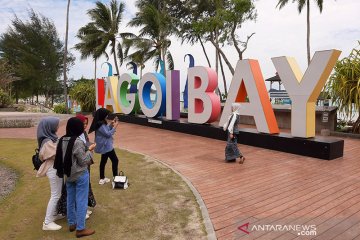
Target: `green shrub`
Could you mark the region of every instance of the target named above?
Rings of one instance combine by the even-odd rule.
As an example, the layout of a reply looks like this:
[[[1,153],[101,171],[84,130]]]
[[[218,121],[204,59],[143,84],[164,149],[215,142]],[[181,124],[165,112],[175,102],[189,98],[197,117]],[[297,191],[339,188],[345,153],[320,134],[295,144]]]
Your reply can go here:
[[[23,106],[18,106],[16,109],[16,111],[20,112],[24,112],[25,111],[25,107]]]
[[[1,89],[0,90],[0,107],[6,107],[12,104],[12,101],[9,95]]]
[[[53,111],[56,113],[60,114],[64,114],[68,113],[66,111],[65,103],[63,103],[55,106]],[[69,110],[70,112],[70,109]]]
[[[32,120],[30,119],[0,119],[0,128],[28,128],[34,126],[34,124]]]
[[[69,94],[73,100],[75,100],[79,103],[81,107],[81,111],[86,112],[91,112],[95,110],[96,95],[95,94],[95,84],[94,80],[80,80],[82,81],[75,82],[71,89]]]

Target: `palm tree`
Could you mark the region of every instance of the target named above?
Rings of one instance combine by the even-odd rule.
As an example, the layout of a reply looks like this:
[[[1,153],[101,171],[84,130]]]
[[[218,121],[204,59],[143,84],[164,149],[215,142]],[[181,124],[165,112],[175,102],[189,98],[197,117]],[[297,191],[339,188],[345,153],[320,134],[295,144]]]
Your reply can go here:
[[[162,60],[166,61],[168,65],[168,69],[173,69],[173,61],[172,56],[168,49],[170,48],[171,42],[168,38],[172,33],[173,28],[169,17],[161,7],[160,0],[157,4],[157,6],[150,2],[144,1],[138,1],[137,4],[139,11],[133,19],[129,22],[129,26],[136,27],[142,27],[139,32],[139,35],[135,38],[129,39],[134,43],[130,44],[138,51],[138,50],[142,51],[145,56],[144,60],[154,59],[155,65],[157,70],[161,59]]]
[[[353,133],[360,133],[360,41],[358,41],[358,46],[352,50],[349,56],[344,58],[336,63],[334,70],[334,72],[330,77],[329,81],[326,86],[326,90],[330,95],[334,103],[339,106],[339,110],[344,112],[347,117],[351,117],[353,113],[357,111],[359,114],[356,120],[353,125]]]
[[[124,52],[126,58],[133,62],[138,66],[140,67],[140,71],[139,75],[141,79],[142,77],[142,71],[145,67],[145,62],[150,59],[148,59],[148,55],[146,54],[151,50],[146,45],[142,47],[143,46],[135,46],[133,45],[137,42],[135,41],[130,41],[129,44]],[[130,54],[128,54],[129,48],[132,47],[133,47],[137,49],[136,51]],[[140,44],[143,43],[139,41],[138,43]]]
[[[121,66],[123,62],[123,56],[121,43],[117,40],[119,32],[119,28],[121,23],[124,10],[125,6],[124,3],[120,3],[116,0],[111,0],[110,5],[108,6],[99,1],[96,2],[96,7],[93,9],[91,9],[86,13],[90,16],[91,22],[86,25],[79,30],[78,37],[84,34],[82,41],[85,41],[87,44],[85,49],[91,50],[90,52],[84,51],[86,57],[86,52],[91,55],[96,59],[102,55],[108,56],[106,52],[107,47],[110,47],[110,51],[114,58],[114,63],[116,68],[117,74],[119,74],[119,70],[117,58],[119,58]],[[78,46],[80,48],[82,47]]]
[[[64,53],[63,66],[64,84],[64,88],[65,106],[66,112],[68,112],[68,107],[67,90],[67,54],[68,36],[68,32],[69,18],[69,14],[70,0],[68,0],[67,8],[66,23],[66,29],[65,40]]]
[[[297,2],[298,4],[298,8],[299,14],[301,13],[305,5],[306,5],[307,9],[307,55],[308,65],[310,62],[310,0],[292,0],[293,3]],[[279,9],[283,8],[289,1],[290,0],[279,0],[277,7],[279,7]],[[321,13],[323,8],[323,0],[315,0],[316,3]]]
[[[80,42],[73,47],[81,53],[81,59],[83,60],[89,58],[87,57],[92,57],[95,63],[94,79],[96,80],[96,65],[97,59],[101,57],[100,56],[104,55],[107,59],[108,61],[109,57],[106,52],[99,51],[99,48],[93,47],[101,45],[102,39],[100,38],[95,34],[93,34],[91,24],[89,24],[79,29],[77,36],[80,40]]]

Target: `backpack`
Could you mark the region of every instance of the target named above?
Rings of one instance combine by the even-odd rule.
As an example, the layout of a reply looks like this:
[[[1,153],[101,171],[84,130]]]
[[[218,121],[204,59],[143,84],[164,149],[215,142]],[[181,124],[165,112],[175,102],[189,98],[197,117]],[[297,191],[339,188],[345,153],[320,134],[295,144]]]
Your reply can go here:
[[[34,168],[34,170],[37,170],[35,171],[39,170],[40,166],[42,165],[43,161],[40,160],[39,155],[39,150],[37,147],[35,150],[35,153],[32,157],[32,161]]]
[[[37,170],[35,171],[39,170],[40,166],[42,165],[43,161],[40,160],[39,153],[40,147],[44,139],[42,139],[39,147],[35,149],[35,153],[32,157],[32,161],[34,168],[34,170]]]

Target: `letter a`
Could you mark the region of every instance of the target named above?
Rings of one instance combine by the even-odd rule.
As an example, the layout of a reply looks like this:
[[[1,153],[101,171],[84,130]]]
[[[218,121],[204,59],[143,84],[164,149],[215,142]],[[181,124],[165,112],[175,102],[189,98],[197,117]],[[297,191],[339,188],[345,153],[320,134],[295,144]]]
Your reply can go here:
[[[224,124],[231,112],[231,105],[235,102],[242,102],[242,107],[240,111],[240,115],[244,115],[253,116],[255,121],[256,127],[259,132],[272,134],[279,133],[279,129],[276,120],[271,104],[269,100],[269,96],[266,89],[265,84],[258,61],[249,59],[251,60],[239,60],[236,67],[234,75],[232,80],[223,112],[219,123],[220,127]],[[250,102],[244,102],[247,94]]]
[[[114,95],[117,93],[118,77],[116,76],[109,76],[111,77],[107,77],[107,82],[105,92],[105,98],[104,107],[111,111],[115,113],[120,113],[121,111],[118,102],[117,95]]]

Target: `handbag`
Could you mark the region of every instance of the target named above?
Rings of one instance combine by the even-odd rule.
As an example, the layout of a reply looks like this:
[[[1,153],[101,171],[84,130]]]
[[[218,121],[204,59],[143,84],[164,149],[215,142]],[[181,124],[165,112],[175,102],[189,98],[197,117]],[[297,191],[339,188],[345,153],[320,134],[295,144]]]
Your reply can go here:
[[[115,176],[112,183],[112,188],[115,189],[127,189],[129,186],[128,179],[121,170],[119,173],[119,176]]]
[[[35,153],[32,157],[32,161],[34,168],[34,170],[37,170],[35,171],[39,170],[40,166],[42,165],[43,161],[40,160],[39,153],[39,149],[37,148],[35,149]]]
[[[57,214],[67,215],[67,193],[65,180],[63,178],[63,182],[61,195],[57,203]]]

